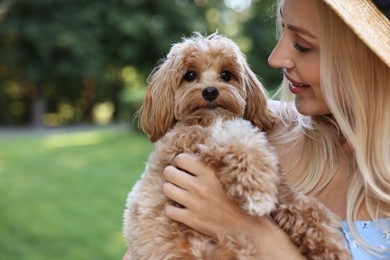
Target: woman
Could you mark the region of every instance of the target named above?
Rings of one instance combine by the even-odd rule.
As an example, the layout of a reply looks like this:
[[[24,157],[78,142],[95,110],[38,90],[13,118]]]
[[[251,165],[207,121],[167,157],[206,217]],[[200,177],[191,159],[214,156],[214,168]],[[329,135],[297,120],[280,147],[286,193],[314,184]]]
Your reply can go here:
[[[280,0],[277,13],[280,32],[279,42],[269,58],[269,64],[273,67],[283,69],[284,79],[281,89],[283,102],[269,102],[282,117],[282,121],[269,134],[270,141],[274,144],[279,154],[281,167],[288,181],[298,189],[318,199],[343,219],[343,230],[355,259],[375,259],[380,256],[390,259],[390,67],[390,18],[384,15],[390,11],[384,2],[376,5],[369,0]],[[265,259],[304,259],[287,235],[267,217],[259,219],[243,214],[238,207],[227,198],[213,172],[194,156],[182,153],[176,159],[176,164],[179,168],[167,167],[164,172],[165,179],[164,194],[171,199],[185,206],[184,208],[167,205],[165,211],[168,217],[213,237],[217,237],[221,234],[240,232],[252,238],[256,243],[259,255]],[[378,220],[379,226],[374,225],[374,220]]]

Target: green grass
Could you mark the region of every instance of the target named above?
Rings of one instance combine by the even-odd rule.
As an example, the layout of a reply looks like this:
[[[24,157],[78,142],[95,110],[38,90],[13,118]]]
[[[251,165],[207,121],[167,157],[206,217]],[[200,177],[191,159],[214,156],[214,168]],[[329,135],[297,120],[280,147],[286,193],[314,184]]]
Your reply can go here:
[[[120,259],[126,249],[122,233],[122,215],[127,194],[143,170],[148,155],[151,150],[151,143],[141,134],[131,133],[128,129],[104,128],[78,132],[55,134],[32,134],[0,135],[0,259],[40,259]]]

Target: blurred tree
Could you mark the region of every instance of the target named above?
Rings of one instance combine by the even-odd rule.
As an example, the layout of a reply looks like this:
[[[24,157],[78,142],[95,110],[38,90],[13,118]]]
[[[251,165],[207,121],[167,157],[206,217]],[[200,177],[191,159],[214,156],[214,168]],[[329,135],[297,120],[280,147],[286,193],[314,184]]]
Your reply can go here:
[[[145,88],[145,79],[158,60],[165,56],[172,43],[179,41],[182,36],[190,36],[195,30],[204,33],[220,32],[235,39],[248,55],[248,59],[257,73],[268,76],[263,62],[269,50],[263,49],[273,44],[269,38],[273,28],[263,22],[266,18],[262,4],[255,4],[253,9],[244,9],[237,12],[231,8],[227,8],[223,1],[209,0],[177,0],[173,1],[151,0],[113,0],[109,1],[79,0],[3,0],[0,4],[0,125],[9,124],[27,124],[42,125],[44,120],[45,124],[56,125],[83,122],[91,122],[94,107],[97,103],[112,102],[114,121],[120,117],[119,111],[123,90],[141,89]]]
[[[119,95],[122,91],[124,76],[122,72],[124,68],[135,68],[138,75],[139,81],[134,80],[129,82],[129,87],[140,88],[144,88],[146,84],[145,79],[158,60],[164,57],[172,44],[178,41],[181,37],[190,35],[196,22],[203,25],[206,23],[201,13],[201,8],[198,8],[195,3],[191,3],[188,1],[137,0],[139,1],[129,0],[125,1],[121,0],[115,0],[110,2],[109,6],[105,5],[102,15],[103,22],[101,24],[104,35],[101,39],[101,44],[104,49],[105,55],[108,59],[106,63],[106,71],[110,73],[107,83],[111,92],[100,96],[109,97],[114,103],[117,109],[120,104]],[[117,117],[119,111],[115,110],[114,116]],[[131,86],[137,84],[142,86]],[[203,31],[208,31],[205,27]]]
[[[250,48],[246,51],[251,55],[248,55],[248,62],[252,65],[252,69],[259,75],[269,92],[273,92],[280,82],[281,78],[279,70],[274,69],[269,66],[267,60],[276,43],[275,32],[275,26],[273,18],[276,4],[274,0],[258,0],[254,1],[250,10],[249,18],[243,23],[242,35],[246,35],[250,37],[251,43]]]
[[[101,33],[100,27],[94,22],[99,20],[99,10],[94,5],[94,1],[61,1],[49,0],[45,1],[26,0],[13,2],[0,26],[0,63],[4,69],[11,72],[3,76],[2,91],[8,98],[11,116],[5,116],[7,123],[33,124],[38,125],[42,124],[42,117],[46,110],[53,111],[59,109],[60,102],[71,104],[82,100],[81,110],[78,116],[83,119],[94,99],[95,77],[99,77],[104,67],[104,53],[101,49],[98,39]],[[70,106],[69,117],[62,119],[72,121],[78,112]],[[15,91],[20,94],[18,96],[12,95]],[[0,120],[4,121],[4,115]]]

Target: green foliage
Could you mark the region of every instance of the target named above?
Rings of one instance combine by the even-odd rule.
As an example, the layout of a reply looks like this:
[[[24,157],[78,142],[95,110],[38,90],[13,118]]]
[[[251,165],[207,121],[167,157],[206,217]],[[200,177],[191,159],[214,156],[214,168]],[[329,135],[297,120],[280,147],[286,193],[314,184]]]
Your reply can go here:
[[[275,29],[274,19],[273,18],[275,10],[274,9],[275,1],[271,0],[257,0],[253,5],[251,10],[253,13],[243,27],[242,34],[249,36],[252,41],[252,48],[247,52],[251,54],[248,57],[248,63],[252,65],[252,69],[260,76],[266,87],[271,93],[276,87],[277,88],[281,81],[281,75],[279,71],[272,68],[268,65],[267,61],[270,54],[276,44]]]
[[[127,194],[144,169],[146,158],[151,149],[151,143],[142,135],[132,134],[124,127],[45,135],[34,133],[11,135],[1,135],[0,146],[7,148],[0,151],[0,259],[38,259],[120,259],[126,249],[122,234],[122,215]]]
[[[273,87],[277,72],[269,69],[266,61],[274,43],[273,26],[267,12],[271,0],[253,1],[252,8],[239,12],[227,7],[223,1],[211,0],[177,0],[173,1],[151,0],[115,0],[105,1],[83,0],[4,0],[0,4],[0,124],[39,124],[43,122],[48,125],[60,125],[92,121],[95,104],[109,101],[114,105],[113,118],[118,121],[123,113],[121,95],[128,89],[138,89],[146,86],[146,78],[158,60],[164,57],[172,44],[179,41],[184,36],[191,36],[194,31],[209,34],[218,31],[236,40],[241,46],[254,70],[265,80],[267,86]],[[129,80],[123,73],[128,68],[135,68],[136,79]],[[64,112],[64,106],[69,108]]]

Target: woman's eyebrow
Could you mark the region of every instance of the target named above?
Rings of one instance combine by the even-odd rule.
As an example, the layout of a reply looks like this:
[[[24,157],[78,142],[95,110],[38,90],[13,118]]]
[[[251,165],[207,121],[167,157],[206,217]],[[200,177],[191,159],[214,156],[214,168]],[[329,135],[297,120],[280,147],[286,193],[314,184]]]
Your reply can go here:
[[[287,28],[290,30],[300,34],[302,34],[314,39],[317,39],[317,37],[308,31],[300,27],[294,25],[288,24],[287,23]]]
[[[305,35],[309,37],[317,40],[317,37],[313,35],[313,34],[306,30],[300,27],[289,24],[287,24],[287,27],[288,29],[301,34]],[[280,16],[283,20],[283,15],[281,7],[279,10]],[[282,22],[283,23],[283,27],[284,27],[284,23]]]

